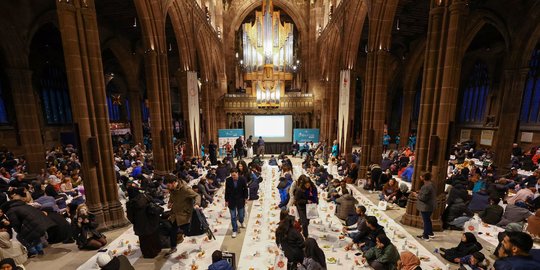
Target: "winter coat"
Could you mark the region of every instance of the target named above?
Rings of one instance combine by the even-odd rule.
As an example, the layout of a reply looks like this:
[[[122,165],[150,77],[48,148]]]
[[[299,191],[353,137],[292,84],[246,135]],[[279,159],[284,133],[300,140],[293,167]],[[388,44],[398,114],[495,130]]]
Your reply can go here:
[[[41,211],[27,204],[20,200],[13,200],[9,202],[9,209],[6,213],[14,230],[17,232],[17,238],[24,244],[30,244],[40,240],[40,238],[45,235],[47,230],[55,225],[52,221],[45,216]]]
[[[292,184],[292,180],[289,181],[285,179],[285,180],[280,182],[278,185],[278,189],[280,197],[280,201],[279,206],[280,208],[287,205],[290,199],[289,192],[289,190]]]
[[[17,241],[10,241],[10,235],[6,232],[0,232],[0,261],[6,258],[10,258],[14,259],[14,260],[17,265],[21,265],[25,263],[28,259],[27,255],[27,251],[25,247],[21,243]]]
[[[481,211],[485,209],[485,208],[489,206],[489,196],[487,193],[477,192],[478,193],[473,193],[471,200],[468,207],[470,211]]]
[[[385,249],[380,249],[376,247],[373,247],[366,252],[364,256],[368,262],[376,261],[384,265],[386,269],[391,270],[396,269],[397,262],[400,258],[400,254],[396,248],[392,243],[383,248]]]
[[[225,260],[221,260],[211,264],[208,268],[208,270],[233,270],[232,266]]]
[[[249,200],[255,200],[259,199],[258,191],[259,189],[259,180],[257,179],[253,179],[250,183],[248,188],[249,190]]]
[[[169,202],[172,206],[170,212],[169,221],[174,222],[179,226],[189,223],[191,219],[193,210],[194,208],[194,204],[201,204],[196,200],[201,197],[183,182],[184,181],[179,181],[176,189],[171,191]]]
[[[452,204],[447,206],[446,211],[445,209],[444,221],[445,223],[449,223],[451,222],[455,219],[459,217],[462,217],[464,214],[470,216],[471,214],[469,210],[467,209],[467,205],[460,199],[459,198]]]
[[[304,257],[304,240],[302,236],[298,231],[294,229],[290,229],[287,233],[286,238],[282,238],[276,235],[276,245],[280,246],[289,262],[294,262],[299,263],[303,261]]]
[[[501,220],[497,223],[497,226],[503,227],[511,223],[517,223],[525,221],[532,213],[530,213],[528,209],[511,204],[507,204],[507,205]]]
[[[337,201],[335,202],[340,205],[338,206],[336,216],[342,220],[346,220],[349,216],[354,215],[356,214],[355,205],[359,203],[358,202],[351,194],[346,194],[335,200]]]
[[[466,242],[461,241],[457,247],[451,248],[446,250],[443,256],[447,261],[453,262],[457,258],[461,258],[468,255],[472,255],[474,253],[480,251],[483,247],[477,240],[475,236],[472,233],[468,232],[464,233],[466,238]]]
[[[421,188],[417,196],[417,210],[421,212],[431,212],[433,211],[436,204],[436,192],[434,187],[432,183],[430,182],[428,183],[424,183],[424,184]]]
[[[151,201],[147,195],[141,193],[126,203],[127,213],[127,217],[129,221],[133,224],[133,229],[136,235],[141,236],[150,235],[156,232],[159,228],[159,214],[152,213],[148,208]]]
[[[70,223],[61,215],[59,213],[52,211],[47,211],[47,218],[57,225],[52,227],[47,230],[48,236],[47,240],[50,244],[59,243],[72,239],[73,235],[72,236],[72,231]]]
[[[497,205],[490,205],[484,209],[484,210],[479,213],[479,216],[482,220],[484,222],[491,225],[494,225],[500,222],[503,214],[504,210],[501,205],[495,204]]]
[[[77,245],[81,249],[86,248],[89,239],[94,238],[101,238],[105,236],[97,231],[98,224],[95,220],[95,214],[89,213],[87,217],[82,217],[74,216],[72,223],[73,232]],[[87,218],[89,222],[82,222],[80,226],[78,220],[79,218],[83,219]]]
[[[540,236],[540,210],[537,210],[534,215],[532,215],[528,218],[527,223],[528,223],[527,230],[529,233],[530,234],[537,237]]]
[[[530,256],[511,256],[502,258],[496,260],[494,264],[494,268],[498,270],[523,270],[540,269],[540,262],[536,261]]]
[[[325,270],[318,262],[311,258],[304,258],[303,262],[302,263],[297,269],[298,270]]]
[[[232,177],[227,178],[225,186],[225,201],[227,202],[230,209],[239,208],[244,208],[246,200],[248,199],[248,194],[247,181],[243,176],[238,176],[237,184],[235,188],[234,183]]]

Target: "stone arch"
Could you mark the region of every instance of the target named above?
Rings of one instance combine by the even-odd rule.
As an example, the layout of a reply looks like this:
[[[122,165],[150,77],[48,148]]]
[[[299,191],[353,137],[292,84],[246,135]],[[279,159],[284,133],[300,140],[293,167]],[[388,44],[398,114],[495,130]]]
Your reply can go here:
[[[346,32],[343,38],[343,42],[342,65],[341,63],[343,69],[352,69],[356,64],[359,46],[363,28],[368,14],[368,8],[365,0],[360,1],[354,1],[344,2],[343,5],[347,4],[346,9],[346,15],[343,20],[344,20],[344,25],[346,25]]]
[[[482,29],[486,24],[492,25],[500,34],[503,37],[507,51],[510,48],[511,40],[509,31],[504,21],[499,17],[493,13],[486,10],[479,10],[474,12],[468,23],[469,27],[466,29],[463,41],[462,51],[460,53],[461,56],[463,56],[469,47],[471,43],[477,35]]]
[[[0,58],[5,63],[0,63],[5,67],[10,67],[23,68],[28,66],[29,45],[27,46],[18,32],[14,30],[17,29],[8,21],[4,18],[0,16],[0,25],[4,26],[0,28],[0,35],[2,42],[0,42],[0,53],[3,57]]]
[[[47,24],[50,23],[54,25],[55,27],[59,29],[58,14],[55,8],[46,12],[37,17],[31,24],[31,26],[27,34],[28,39],[27,42],[26,47],[29,48],[33,38],[36,33],[42,26]]]
[[[540,2],[535,2],[529,13],[524,16],[525,17],[524,21],[530,21],[530,23],[524,24],[524,27],[520,31],[515,34],[515,38],[511,39],[514,41],[511,45],[512,50],[510,53],[508,66],[517,68],[528,67],[531,56],[536,46],[540,41]]]
[[[234,33],[240,26],[245,17],[255,9],[260,6],[261,0],[246,0],[237,2],[242,2],[240,6],[234,6],[238,8],[234,9],[234,8],[228,11],[231,14],[237,14],[231,22],[231,27],[228,32],[228,37],[234,36]],[[274,6],[280,7],[282,9],[291,17],[302,36],[307,33],[307,25],[302,15],[302,10],[295,4],[288,0],[274,0],[273,2]]]

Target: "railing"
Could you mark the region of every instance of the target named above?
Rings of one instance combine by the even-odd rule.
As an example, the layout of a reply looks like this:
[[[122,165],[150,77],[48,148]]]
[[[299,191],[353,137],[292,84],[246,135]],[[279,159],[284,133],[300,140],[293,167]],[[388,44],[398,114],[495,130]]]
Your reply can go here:
[[[279,109],[286,110],[292,110],[311,111],[313,110],[314,102],[313,94],[299,93],[288,93],[281,97],[280,100]],[[256,97],[252,96],[248,94],[226,94],[224,97],[224,109],[227,111],[250,111],[258,109]]]

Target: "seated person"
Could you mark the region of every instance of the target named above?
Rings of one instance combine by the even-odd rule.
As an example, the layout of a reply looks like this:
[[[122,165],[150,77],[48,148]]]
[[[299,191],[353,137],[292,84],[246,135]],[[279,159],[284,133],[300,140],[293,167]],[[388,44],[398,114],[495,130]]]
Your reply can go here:
[[[422,270],[420,266],[421,263],[419,258],[411,252],[409,251],[402,251],[400,255],[400,259],[397,263],[397,269],[400,270]]]
[[[489,206],[479,213],[479,217],[483,220],[482,221],[488,224],[493,225],[497,224],[501,219],[504,212],[504,211],[503,207],[499,205],[500,199],[496,197],[490,197],[489,200]]]
[[[399,206],[403,208],[407,206],[406,205],[408,200],[409,193],[410,194],[408,186],[406,183],[400,183],[399,185],[399,189],[396,195],[396,201],[395,203]]]
[[[519,190],[516,194],[507,200],[508,204],[514,204],[519,201],[528,202],[531,198],[532,200],[536,192],[536,183],[529,183],[526,188],[523,188]]]
[[[378,224],[376,217],[372,216],[366,216],[366,224],[369,230],[366,234],[360,234],[356,235],[353,239],[353,243],[348,244],[345,248],[345,250],[351,250],[354,244],[360,249],[365,252],[375,246],[375,240],[378,234],[384,234],[384,227]]]
[[[501,219],[502,220],[497,223],[497,226],[501,227],[505,227],[510,224],[513,223],[518,223],[522,224],[532,213],[528,210],[526,205],[524,203],[520,202],[516,204],[508,204],[505,209],[504,213]]]
[[[474,212],[483,211],[489,204],[489,195],[485,189],[483,189],[478,192],[474,193],[473,194],[469,203],[468,208],[469,210]]]
[[[364,254],[364,258],[373,269],[378,270],[383,270],[394,269],[395,266],[400,259],[399,253],[397,249],[391,242],[389,238],[383,233],[376,236],[376,245],[370,249]]]
[[[210,203],[201,191],[200,186],[198,185],[193,185],[192,188],[192,190],[198,194],[200,198],[201,204],[200,202],[200,206],[203,208],[206,208],[209,204]]]
[[[498,270],[505,270],[509,269],[518,270],[540,269],[540,262],[534,260],[530,253],[533,243],[532,237],[528,234],[523,232],[508,232],[504,237],[502,243],[502,248],[498,249],[498,254],[499,259],[495,261],[494,268]]]
[[[5,232],[0,232],[0,260],[8,258],[12,258],[17,265],[22,265],[27,261],[28,257],[28,253],[25,247],[18,241],[12,241],[9,233]]]
[[[526,187],[532,184],[532,185],[536,185],[538,181],[540,178],[540,170],[535,170],[532,175],[531,175],[524,179],[519,183],[519,187],[522,188]]]
[[[271,166],[278,166],[278,164],[276,158],[275,159],[274,155],[271,155],[269,162],[268,160],[268,165]]]
[[[79,249],[94,250],[100,249],[107,244],[106,236],[96,230],[98,226],[95,220],[95,215],[89,212],[87,206],[84,204],[82,204],[77,207],[76,215],[73,218],[72,224],[73,230],[73,234]]]
[[[536,211],[534,215],[532,215],[527,219],[527,223],[528,225],[526,230],[532,236],[536,238],[540,237],[540,209]]]
[[[394,203],[396,200],[397,194],[399,190],[399,186],[397,182],[394,178],[391,178],[383,187],[382,192],[380,195],[380,200],[382,200],[386,201],[390,203]]]
[[[355,225],[350,227],[348,226],[344,226],[342,230],[342,233],[347,234],[350,238],[354,239],[358,234],[367,234],[369,229],[368,228],[366,222],[366,208],[361,205],[356,207],[357,220]],[[354,231],[356,232],[346,233],[349,231]]]
[[[402,180],[407,181],[405,182],[410,182],[412,181],[412,177],[414,172],[414,166],[412,163],[408,165],[406,169],[402,172],[401,176]]]
[[[290,200],[289,189],[293,183],[292,178],[288,177],[280,177],[278,186],[277,187],[279,192],[280,198],[280,202],[278,206],[278,207],[282,209],[282,210],[285,209]]]
[[[467,232],[462,235],[460,243],[456,247],[448,249],[442,248],[439,249],[442,257],[451,262],[455,263],[459,263],[461,260],[461,258],[479,251],[482,250],[482,246],[477,240],[473,233]]]
[[[359,203],[358,202],[352,195],[353,194],[349,194],[347,189],[343,190],[344,194],[340,197],[336,199],[336,202],[338,206],[336,210],[336,216],[340,219],[346,221],[350,218],[350,217],[355,216],[356,212],[355,209],[355,205]]]
[[[468,266],[470,269],[475,270],[480,270],[487,269],[485,262],[484,264],[485,256],[483,253],[479,252],[475,252],[471,255],[468,255],[461,258],[460,262],[459,262],[461,267]]]
[[[332,179],[331,183],[328,187],[327,201],[334,201],[339,197],[338,190],[337,190],[340,186],[340,181],[337,179]]]
[[[223,256],[221,251],[219,250],[217,250],[212,253],[212,263],[208,268],[208,270],[233,270],[232,266],[229,264],[227,260],[223,259]]]
[[[470,219],[474,214],[468,209],[466,204],[461,198],[457,198],[453,204],[447,206],[443,215],[443,227],[448,228],[460,230],[463,229],[464,223]]]

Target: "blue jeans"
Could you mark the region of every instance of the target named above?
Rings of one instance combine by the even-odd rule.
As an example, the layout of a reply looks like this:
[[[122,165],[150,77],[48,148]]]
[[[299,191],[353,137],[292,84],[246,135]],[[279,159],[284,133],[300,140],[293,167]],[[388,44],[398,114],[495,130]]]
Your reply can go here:
[[[430,235],[434,235],[432,227],[432,223],[431,219],[432,211],[428,212],[420,212],[423,220],[423,229],[424,227],[423,236],[425,238],[429,238]]]
[[[229,208],[231,216],[231,220],[233,229],[233,232],[238,232],[238,229],[237,218],[240,223],[244,223],[245,209],[244,207],[240,208],[235,207],[233,208]]]

